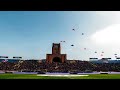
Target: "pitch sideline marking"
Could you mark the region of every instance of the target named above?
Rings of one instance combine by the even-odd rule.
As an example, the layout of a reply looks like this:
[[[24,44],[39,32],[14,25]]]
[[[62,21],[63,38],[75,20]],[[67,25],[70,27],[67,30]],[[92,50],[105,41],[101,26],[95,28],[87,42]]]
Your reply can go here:
[[[71,76],[69,77],[74,76],[90,76],[88,75],[46,75],[42,74],[40,75],[36,75],[39,76]]]

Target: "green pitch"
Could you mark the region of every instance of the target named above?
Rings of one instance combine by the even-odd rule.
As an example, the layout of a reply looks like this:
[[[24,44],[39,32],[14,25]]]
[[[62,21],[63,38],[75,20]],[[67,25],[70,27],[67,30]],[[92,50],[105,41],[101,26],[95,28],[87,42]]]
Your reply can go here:
[[[58,77],[54,76],[38,76],[35,74],[0,74],[0,79],[120,79],[120,74],[97,74],[86,76],[66,76],[68,77],[64,76],[59,76],[61,77],[57,76]]]

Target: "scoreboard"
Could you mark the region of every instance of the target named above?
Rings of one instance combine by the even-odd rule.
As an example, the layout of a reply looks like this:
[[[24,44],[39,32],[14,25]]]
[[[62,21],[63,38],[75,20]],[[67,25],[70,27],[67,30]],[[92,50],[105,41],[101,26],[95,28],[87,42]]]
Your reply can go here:
[[[88,58],[91,59],[99,59],[97,58]]]
[[[112,59],[110,58],[101,58],[104,59]]]
[[[15,57],[15,56],[12,58],[21,59],[23,57]]]
[[[22,59],[22,57],[17,56],[13,56],[13,59]],[[8,58],[8,56],[0,56],[0,58]]]
[[[0,56],[0,58],[8,58],[8,56]]]
[[[98,60],[98,58],[89,58],[90,61]]]
[[[115,58],[118,59],[120,59],[120,57]]]

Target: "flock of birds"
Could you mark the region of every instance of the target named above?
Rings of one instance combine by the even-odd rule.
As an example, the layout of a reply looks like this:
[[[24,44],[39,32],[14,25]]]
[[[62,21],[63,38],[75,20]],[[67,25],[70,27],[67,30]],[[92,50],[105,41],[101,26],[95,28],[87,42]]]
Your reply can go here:
[[[102,51],[100,55],[102,58],[104,56],[104,52]],[[120,59],[117,57],[117,54],[114,54],[115,58],[116,58]],[[60,41],[61,43],[64,42],[65,43],[67,41]],[[74,29],[72,29],[72,31],[77,31]],[[84,33],[81,33],[81,35],[84,35]],[[74,45],[75,44],[70,45],[73,47]],[[87,48],[84,48],[85,51]],[[93,52],[96,53],[97,53],[97,51]]]
[[[73,29],[71,30],[75,31],[77,30]],[[70,46],[75,46],[73,44]],[[66,42],[64,41],[59,41],[62,42]],[[84,33],[81,34],[84,35]]]

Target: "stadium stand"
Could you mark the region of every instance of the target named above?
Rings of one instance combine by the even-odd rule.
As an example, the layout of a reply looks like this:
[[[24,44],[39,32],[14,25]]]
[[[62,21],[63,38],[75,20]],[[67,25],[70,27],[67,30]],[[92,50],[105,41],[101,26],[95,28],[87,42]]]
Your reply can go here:
[[[83,72],[87,72],[89,73],[93,71],[97,71],[98,72],[102,71],[106,72],[107,71],[111,71],[120,72],[120,62],[118,61],[111,62],[107,63],[99,63],[99,61],[97,62],[86,61],[76,60],[69,60],[65,63],[54,62],[52,63],[46,63],[45,61],[35,60],[16,60],[8,59],[5,63],[4,61],[3,63],[4,59],[0,59],[0,70],[2,71],[6,70],[9,71],[13,71],[28,72],[70,72],[72,73],[77,72],[75,73]]]

